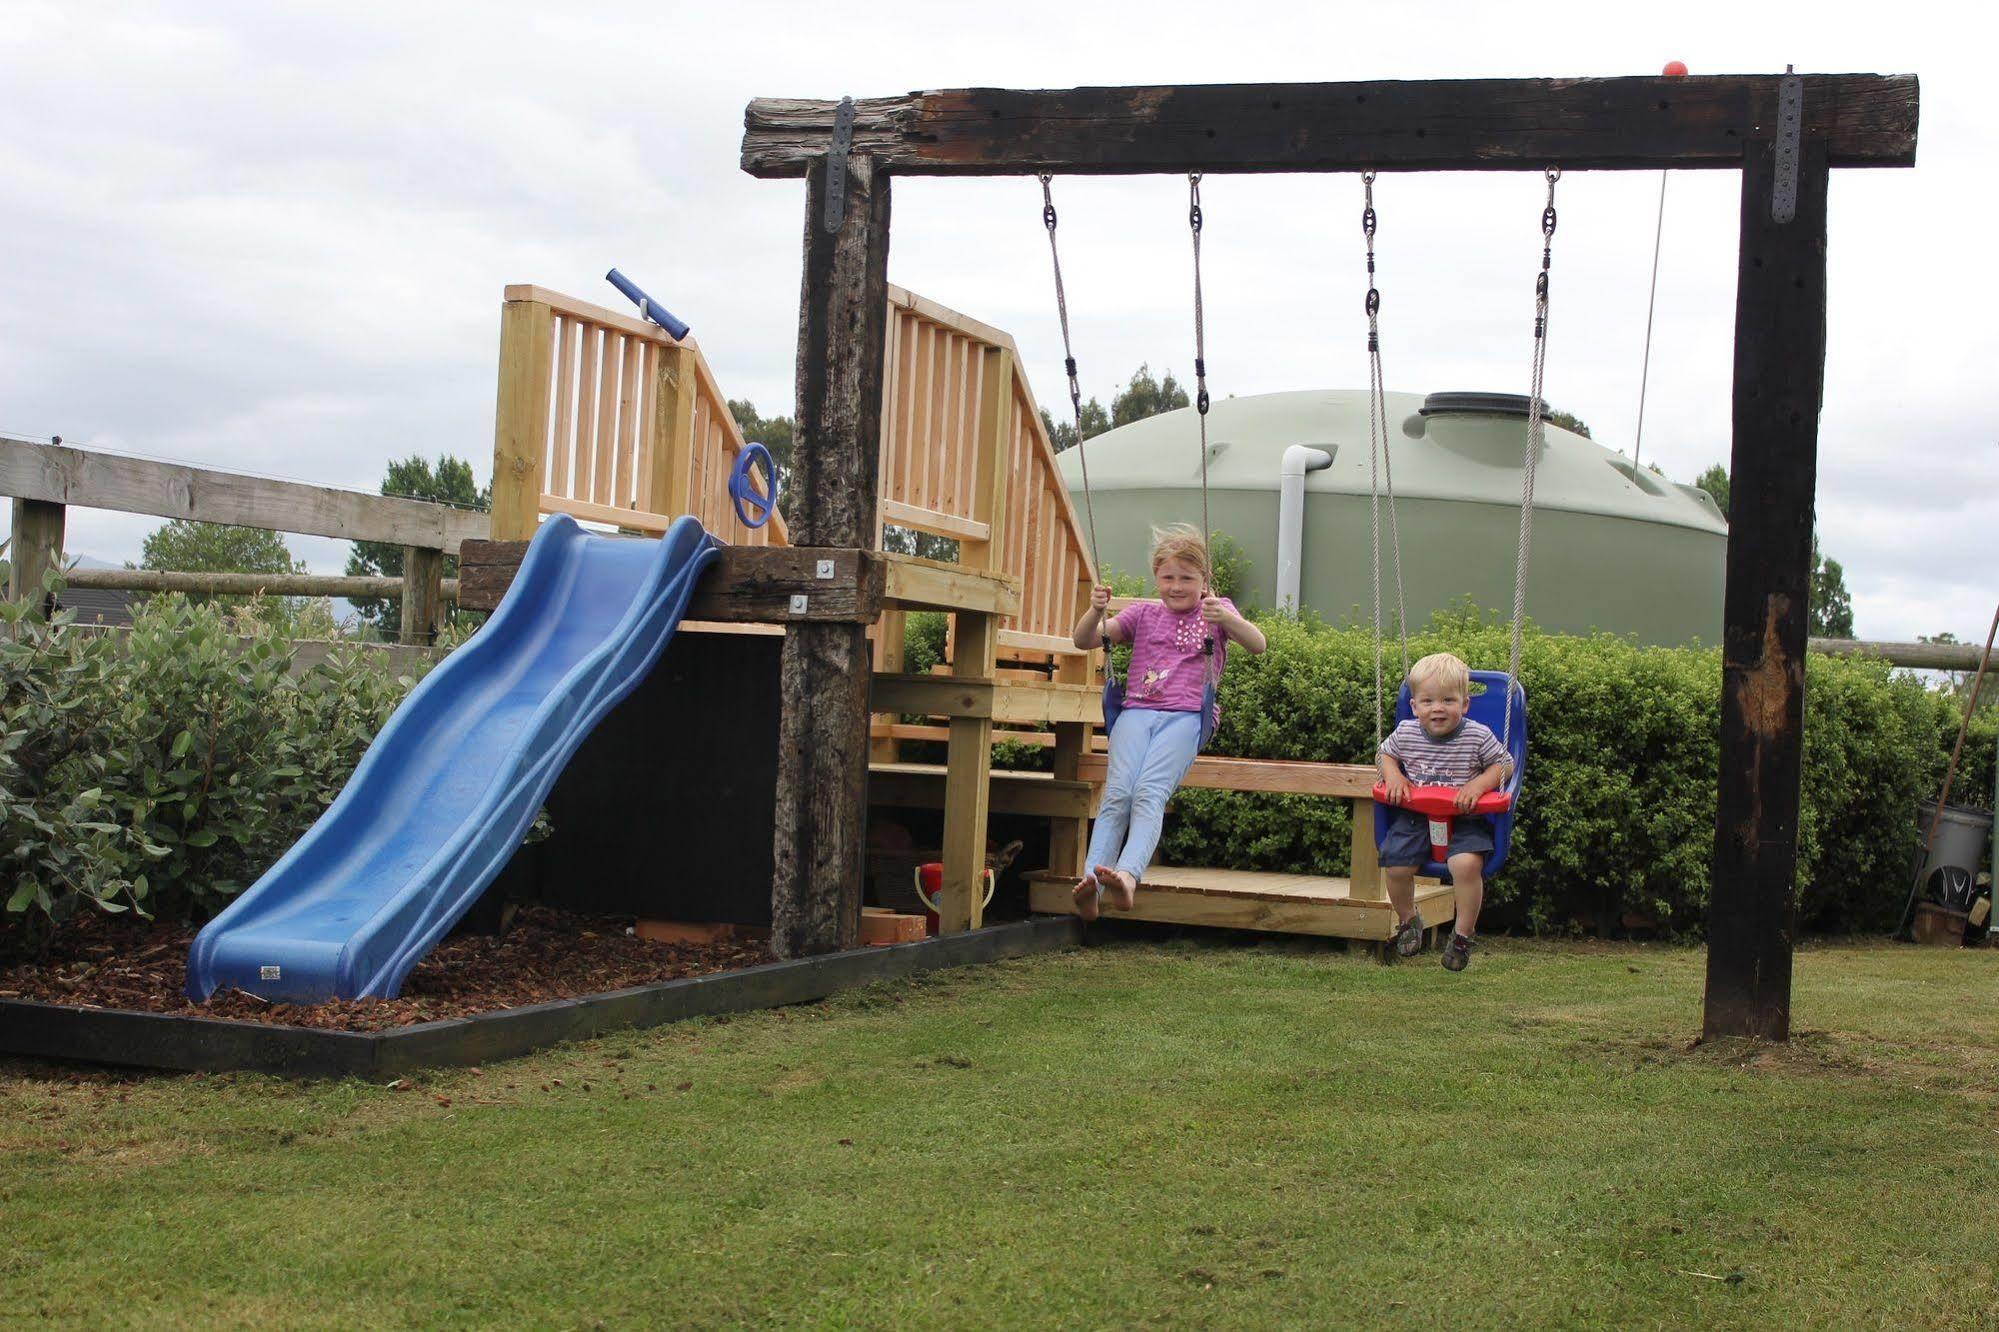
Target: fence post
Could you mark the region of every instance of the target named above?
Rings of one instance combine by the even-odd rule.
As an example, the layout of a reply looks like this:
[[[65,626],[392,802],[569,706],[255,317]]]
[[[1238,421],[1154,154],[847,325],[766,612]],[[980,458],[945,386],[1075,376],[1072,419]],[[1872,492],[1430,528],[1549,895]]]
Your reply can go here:
[[[1052,821],[1049,863],[1050,872],[1078,878],[1085,872],[1090,820],[1088,815],[1075,818],[1058,818]],[[1080,777],[1080,760],[1088,751],[1093,727],[1087,723],[1063,723],[1055,726],[1056,740],[1052,768],[1056,780],[1075,781]],[[1097,681],[1091,656],[1059,655],[1054,660],[1053,677],[1056,682],[1087,685]],[[1072,600],[1072,614],[1078,619],[1090,603],[1093,584],[1089,578],[1078,580]]]
[[[939,933],[978,927],[982,922],[983,873],[985,865],[991,761],[991,718],[952,718],[949,723],[945,801],[944,864]],[[1011,454],[1014,362],[1009,349],[986,348],[974,460],[973,519],[988,524],[988,540],[960,542],[960,564],[966,568],[997,569],[1003,557]],[[995,672],[999,617],[993,613],[960,611],[953,614],[953,675],[964,678],[990,679]]]
[[[48,570],[58,567],[63,547],[66,512],[64,504],[15,497],[12,506],[12,540],[8,553],[11,571],[7,593],[9,600],[26,600],[32,597],[48,613],[53,613],[53,604],[42,596],[43,579]]]
[[[404,568],[401,604],[400,641],[405,644],[429,645],[434,642],[443,617],[442,584],[444,553],[440,548],[404,547]]]
[[[648,505],[653,512],[669,516],[700,512],[700,505],[689,492],[695,443],[693,431],[700,390],[699,373],[693,349],[684,346],[660,347],[657,362],[651,456],[652,474],[648,481]]]
[[[509,300],[504,304],[499,362],[490,536],[495,541],[532,539],[538,525],[546,451],[553,364],[553,311],[546,302]]]

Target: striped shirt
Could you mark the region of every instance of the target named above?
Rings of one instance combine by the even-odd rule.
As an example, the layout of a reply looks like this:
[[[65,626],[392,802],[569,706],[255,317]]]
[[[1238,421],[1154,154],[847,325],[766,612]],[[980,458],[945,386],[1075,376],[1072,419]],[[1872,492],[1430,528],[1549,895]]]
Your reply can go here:
[[[1509,755],[1494,732],[1479,721],[1466,719],[1452,735],[1433,739],[1416,719],[1404,719],[1382,743],[1380,749],[1396,759],[1411,785],[1461,786],[1493,764],[1506,761]]]

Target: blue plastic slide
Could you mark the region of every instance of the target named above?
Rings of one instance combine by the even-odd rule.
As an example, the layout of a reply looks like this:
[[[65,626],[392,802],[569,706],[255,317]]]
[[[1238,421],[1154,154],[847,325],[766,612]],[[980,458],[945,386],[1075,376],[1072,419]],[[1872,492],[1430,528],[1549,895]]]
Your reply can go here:
[[[500,607],[482,629],[421,681],[376,737],[343,791],[294,847],[200,932],[189,953],[188,994],[198,1001],[231,987],[284,1003],[395,996],[411,968],[477,900],[515,851],[568,759],[591,729],[646,676],[678,624],[699,578],[719,548],[694,519],[682,518],[658,541],[591,535],[565,516],[544,522]]]

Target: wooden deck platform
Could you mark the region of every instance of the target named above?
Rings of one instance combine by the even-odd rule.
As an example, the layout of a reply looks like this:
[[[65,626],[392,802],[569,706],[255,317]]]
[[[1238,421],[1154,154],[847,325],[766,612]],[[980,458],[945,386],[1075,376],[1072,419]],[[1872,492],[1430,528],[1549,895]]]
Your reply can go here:
[[[1349,879],[1223,869],[1153,866],[1130,911],[1118,911],[1104,901],[1104,918],[1307,934],[1381,942],[1392,936],[1396,915],[1386,898],[1353,898]],[[1072,878],[1042,874],[1030,876],[1032,911],[1045,914],[1073,914]],[[1452,888],[1435,880],[1419,878],[1416,891],[1417,907],[1427,928],[1449,923],[1453,913]]]

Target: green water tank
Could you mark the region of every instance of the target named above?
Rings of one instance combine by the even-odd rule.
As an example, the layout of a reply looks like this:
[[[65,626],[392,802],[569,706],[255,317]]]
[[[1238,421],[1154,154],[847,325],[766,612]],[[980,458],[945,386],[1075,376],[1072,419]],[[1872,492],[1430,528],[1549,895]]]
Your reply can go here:
[[[1537,466],[1527,618],[1558,632],[1614,631],[1653,644],[1716,643],[1720,637],[1727,526],[1711,498],[1694,486],[1677,484],[1580,435],[1548,424]],[[1322,451],[1332,462],[1304,475],[1298,565],[1299,603],[1336,623],[1371,616],[1369,398],[1363,390],[1310,390],[1216,400],[1209,415],[1208,486],[1211,526],[1233,538],[1250,560],[1247,600],[1266,607],[1278,604],[1281,470],[1287,449],[1295,445]],[[1388,451],[1396,495],[1405,595],[1412,626],[1467,596],[1502,616],[1511,609],[1528,400],[1496,393],[1386,394]],[[1151,529],[1159,523],[1201,521],[1201,466],[1198,417],[1184,408],[1116,429],[1087,441],[1087,453],[1101,561],[1119,571],[1146,573]],[[1079,451],[1070,448],[1058,460],[1081,515],[1084,508]],[[1386,512],[1382,520],[1385,612],[1394,615]]]

